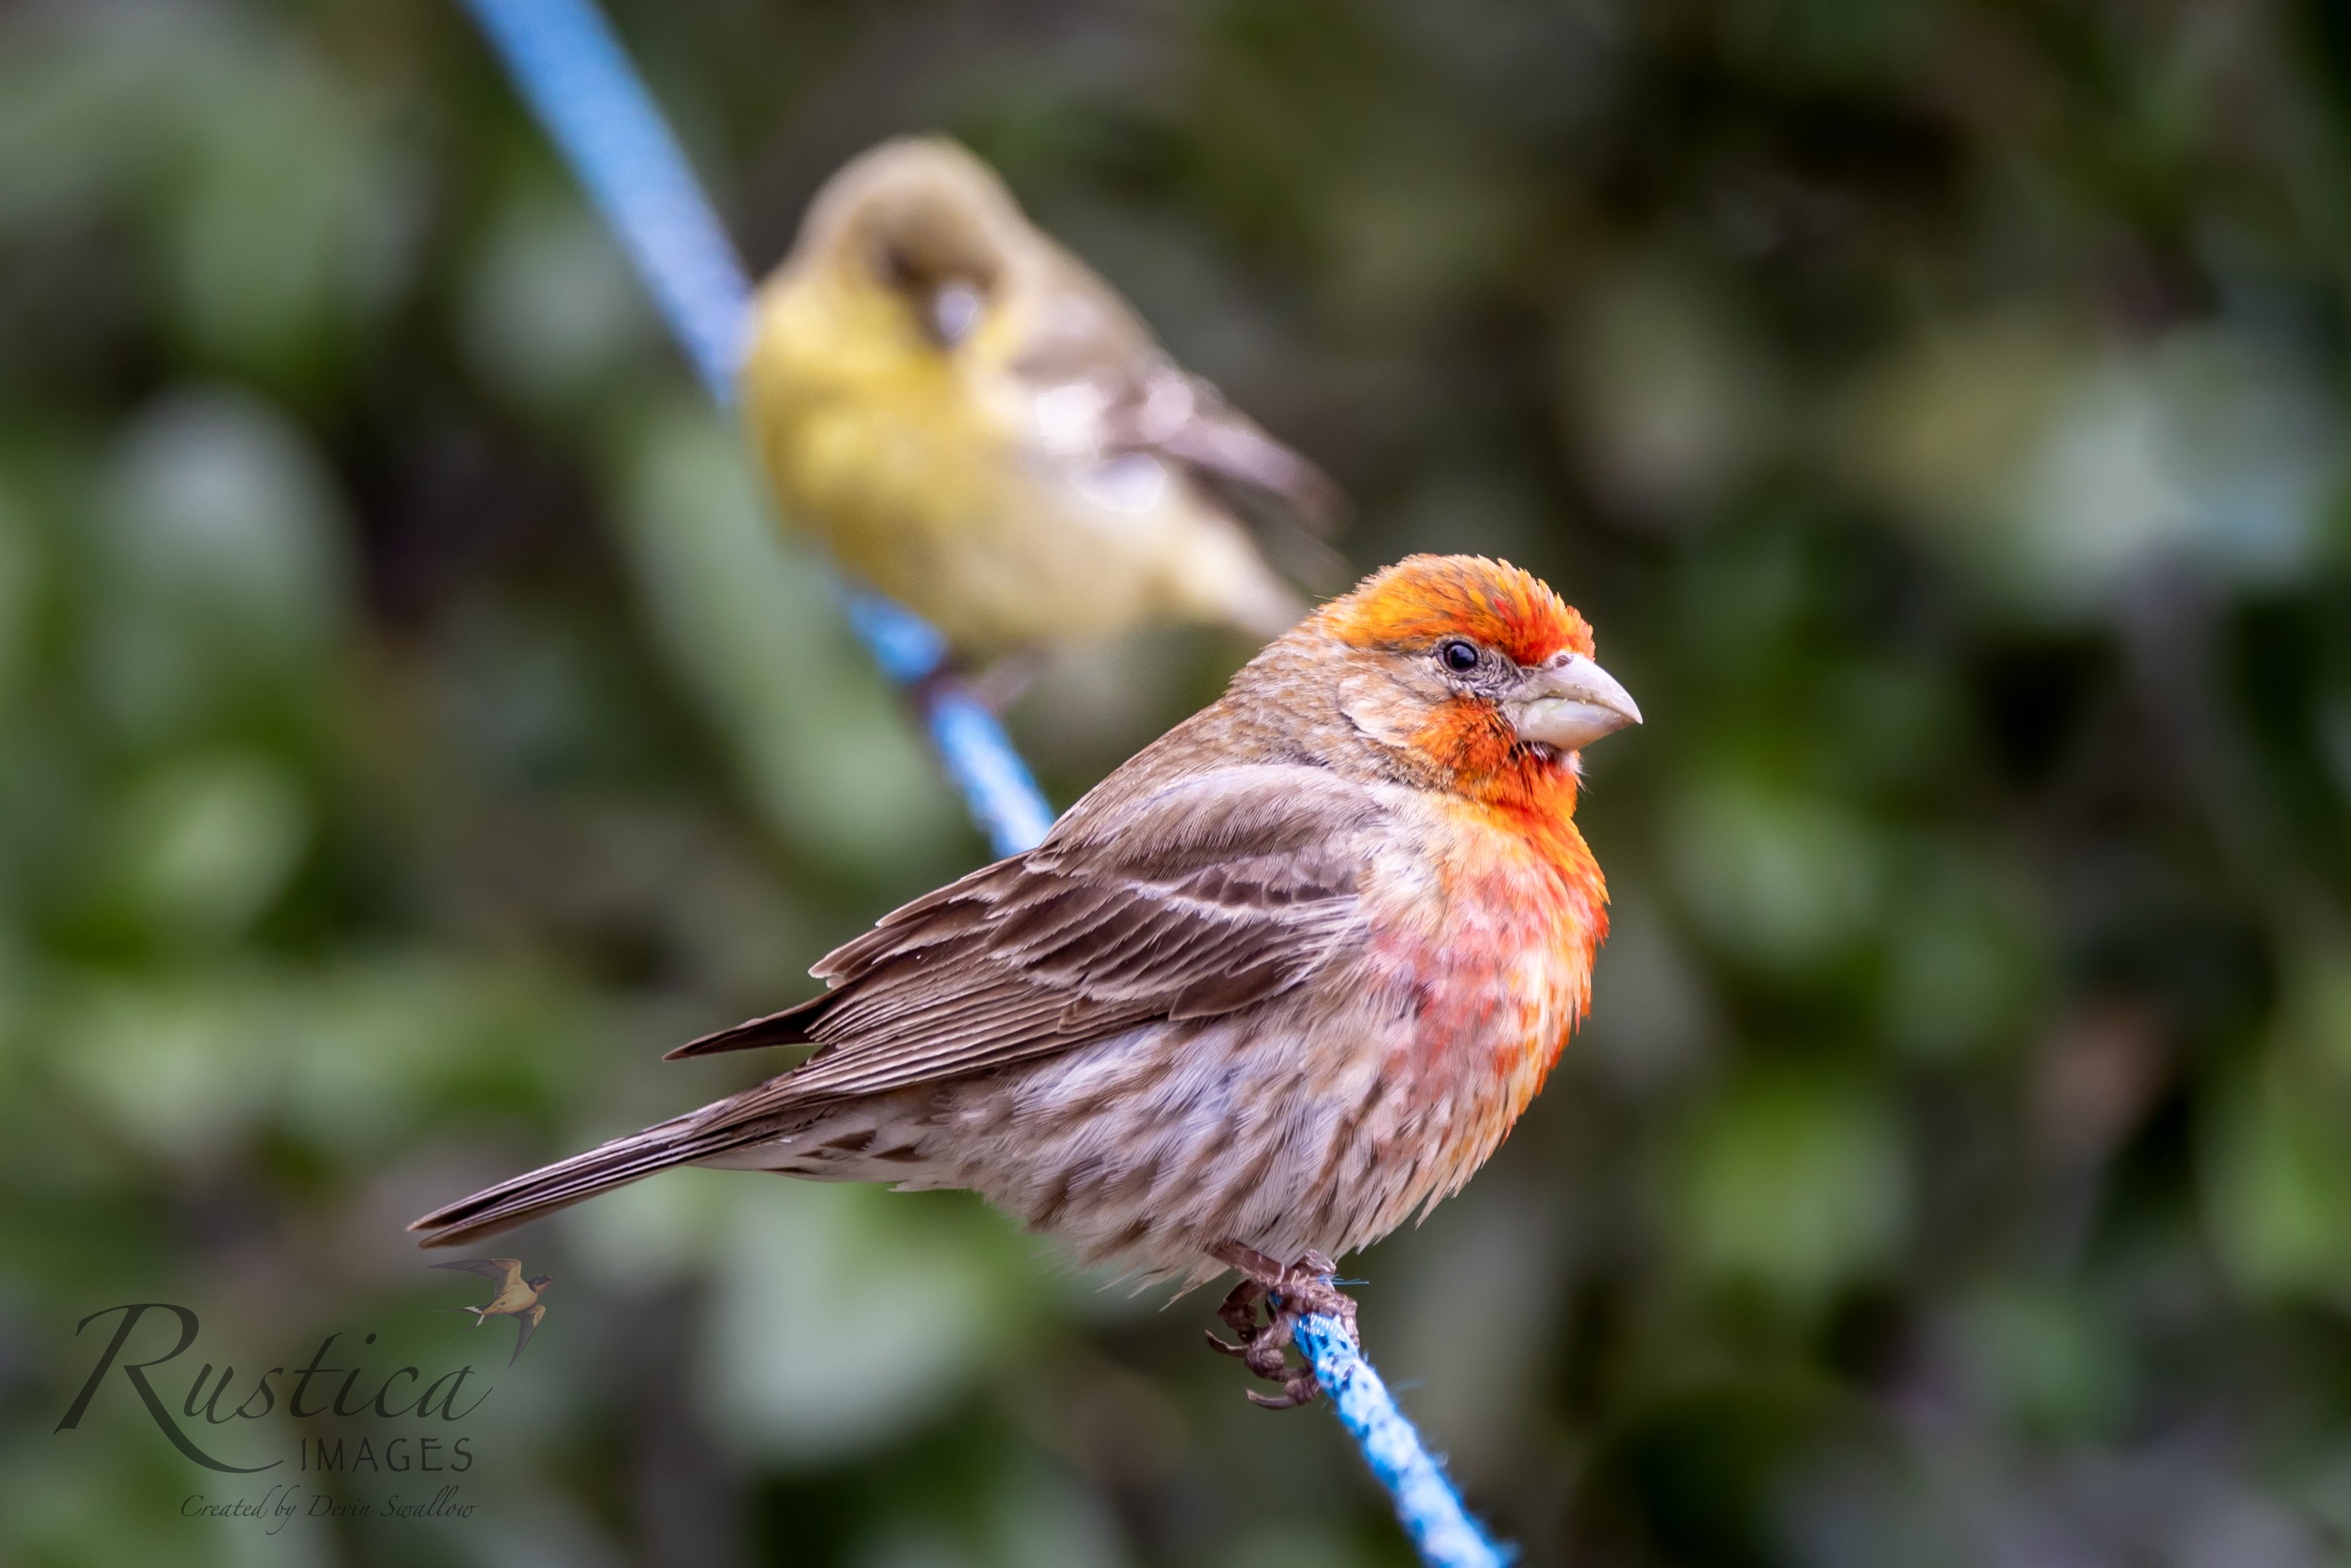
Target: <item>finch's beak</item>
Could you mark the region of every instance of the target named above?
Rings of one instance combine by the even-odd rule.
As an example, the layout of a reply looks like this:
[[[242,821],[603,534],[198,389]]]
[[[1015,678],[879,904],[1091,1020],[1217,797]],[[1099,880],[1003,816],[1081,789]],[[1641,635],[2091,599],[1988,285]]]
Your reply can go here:
[[[1575,751],[1618,729],[1643,722],[1640,712],[1630,694],[1592,659],[1575,654],[1563,654],[1528,674],[1527,679],[1504,707],[1520,738],[1564,751]]]

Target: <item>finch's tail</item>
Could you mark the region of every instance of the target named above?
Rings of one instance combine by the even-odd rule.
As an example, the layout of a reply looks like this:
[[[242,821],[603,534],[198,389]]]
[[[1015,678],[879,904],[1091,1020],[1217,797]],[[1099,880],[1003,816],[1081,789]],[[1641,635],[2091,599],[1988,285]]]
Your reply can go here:
[[[704,1112],[683,1115],[502,1183],[443,1207],[409,1224],[409,1231],[424,1233],[420,1245],[430,1248],[455,1245],[496,1233],[672,1166],[692,1163],[746,1142],[741,1129],[695,1128]]]

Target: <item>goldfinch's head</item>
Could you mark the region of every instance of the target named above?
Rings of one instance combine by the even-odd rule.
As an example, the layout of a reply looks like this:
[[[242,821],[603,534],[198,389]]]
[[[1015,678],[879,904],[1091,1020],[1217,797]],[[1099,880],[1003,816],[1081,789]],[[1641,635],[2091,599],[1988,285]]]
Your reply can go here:
[[[941,138],[909,138],[888,141],[849,162],[826,184],[812,204],[787,268],[821,274],[836,288],[857,298],[886,298],[902,315],[906,331],[949,354],[979,332],[1007,286],[1009,269],[1030,230],[1017,204],[993,171],[960,145]]]

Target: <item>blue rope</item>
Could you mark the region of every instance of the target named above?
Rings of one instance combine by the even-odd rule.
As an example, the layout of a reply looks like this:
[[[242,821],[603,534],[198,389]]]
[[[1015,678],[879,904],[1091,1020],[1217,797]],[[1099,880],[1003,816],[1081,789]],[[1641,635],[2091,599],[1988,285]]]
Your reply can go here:
[[[1374,1474],[1392,1498],[1398,1517],[1425,1563],[1435,1568],[1501,1568],[1512,1559],[1510,1550],[1493,1541],[1469,1513],[1440,1466],[1343,1325],[1332,1316],[1313,1315],[1300,1320],[1294,1333],[1345,1429],[1353,1437]]]
[[[661,113],[593,0],[465,0],[523,94],[631,255],[665,319],[716,402],[729,407],[747,348],[751,289],[738,259]],[[931,737],[973,817],[1002,856],[1034,846],[1049,829],[1053,814],[994,716],[960,683],[941,677],[946,649],[939,632],[905,609],[868,591],[846,590],[845,614],[887,675],[916,694]],[[1426,1561],[1436,1568],[1496,1568],[1508,1560],[1470,1518],[1437,1462],[1343,1326],[1328,1317],[1308,1317],[1297,1331],[1319,1379]]]
[[[601,12],[590,4],[563,0],[467,0],[472,12],[502,57],[517,87],[612,227],[715,400],[729,405],[747,351],[751,285],[671,131]]]
[[[668,126],[601,13],[588,0],[465,0],[523,94],[632,257],[662,313],[715,401],[731,407],[749,340],[751,287],[735,251]],[[945,641],[913,613],[867,591],[847,591],[847,617],[888,674],[913,692],[935,747],[972,816],[1000,856],[1035,846],[1054,816],[999,723],[959,682],[942,677]]]

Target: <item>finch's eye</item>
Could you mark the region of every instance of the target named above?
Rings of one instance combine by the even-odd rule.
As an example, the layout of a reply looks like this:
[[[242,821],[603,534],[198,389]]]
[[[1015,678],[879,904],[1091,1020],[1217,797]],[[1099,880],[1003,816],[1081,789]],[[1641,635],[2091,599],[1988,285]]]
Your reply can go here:
[[[1447,669],[1458,674],[1464,674],[1476,670],[1480,661],[1479,652],[1473,643],[1457,639],[1445,643],[1438,651],[1439,658]]]

